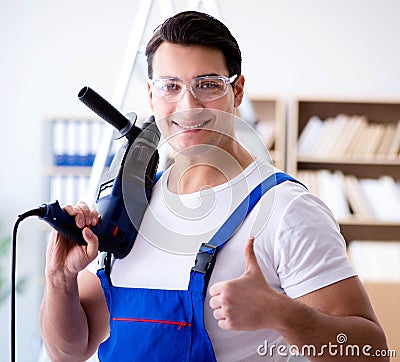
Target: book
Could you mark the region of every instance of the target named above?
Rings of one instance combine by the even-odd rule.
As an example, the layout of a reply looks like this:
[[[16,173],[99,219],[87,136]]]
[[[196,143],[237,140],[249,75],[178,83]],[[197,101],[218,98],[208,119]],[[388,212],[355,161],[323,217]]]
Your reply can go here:
[[[105,129],[105,124],[102,122],[96,121],[94,121],[90,123],[90,133],[91,137],[90,137],[88,150],[89,154],[89,165],[92,165],[94,161],[96,153],[97,153],[98,146],[102,137],[104,129]]]
[[[336,158],[340,158],[345,157],[349,147],[353,140],[357,131],[358,125],[363,119],[360,117],[344,115],[341,115],[344,121],[344,124],[340,130],[340,135],[337,139],[331,151],[332,157]]]
[[[379,178],[379,182],[385,194],[387,202],[388,202],[386,206],[389,210],[389,212],[393,213],[392,220],[396,221],[400,221],[400,190],[396,182],[392,176],[388,175],[384,175]]]
[[[312,116],[308,121],[300,135],[298,141],[297,147],[299,156],[307,156],[312,155],[316,145],[325,126],[325,122],[323,122],[318,116]]]
[[[391,123],[387,123],[385,127],[384,133],[382,137],[381,142],[376,152],[376,158],[379,159],[387,159],[388,157],[389,149],[394,139],[396,132],[396,124]]]
[[[85,196],[89,182],[89,176],[73,175],[68,175],[64,174],[62,175],[54,175],[50,176],[49,193],[49,197],[50,201],[59,200],[61,205],[69,204],[73,204],[81,200],[85,200]]]
[[[346,155],[352,157],[351,154],[350,150],[354,142],[355,143],[356,143],[356,139],[360,136],[363,130],[367,127],[368,121],[366,117],[364,116],[355,116],[351,118],[354,119],[354,129],[352,129],[352,138],[348,145],[345,156]]]
[[[79,166],[92,167],[97,149],[105,123],[98,121],[93,121],[89,119],[55,119],[51,121],[51,143],[53,158],[53,166]]]
[[[395,200],[391,194],[388,189],[388,182],[386,178],[381,177],[377,179],[367,178],[363,178],[359,180],[360,185],[365,197],[366,198],[374,216],[379,220],[383,221],[396,222],[400,222],[400,203]]]
[[[66,159],[66,166],[79,166],[78,147],[79,149],[79,123],[75,120],[71,120],[66,123],[66,143],[65,147]]]
[[[344,122],[342,129],[340,130],[340,134],[336,141],[332,147],[330,152],[332,158],[336,158],[343,157],[344,154],[346,149],[347,145],[351,140],[352,135],[351,134],[351,130],[353,127],[354,123],[351,117],[348,116],[343,114],[344,115],[339,115],[343,118]]]
[[[400,119],[397,123],[397,124],[394,136],[387,153],[387,158],[393,160],[398,158],[398,156],[400,149]]]
[[[317,172],[318,188],[320,197],[327,205],[331,210],[337,220],[342,220],[347,218],[350,214],[350,209],[345,195],[343,181],[343,175],[341,171],[337,171],[331,172],[328,170],[318,170]]]
[[[347,153],[348,157],[351,158],[357,159],[358,158],[362,158],[368,143],[368,139],[370,131],[367,120],[365,118],[365,121],[363,121],[358,124],[357,131],[354,136]]]
[[[313,154],[318,156],[320,158],[326,158],[326,156],[329,152],[333,139],[336,135],[335,128],[336,130],[337,124],[335,118],[329,118],[324,121],[324,125],[323,130],[316,141],[315,146],[313,150]]]
[[[90,160],[90,139],[92,135],[89,128],[89,121],[76,121],[77,131],[77,141],[76,160],[75,164],[79,166],[91,166],[92,164]]]
[[[321,157],[332,158],[337,158],[341,151],[342,146],[343,138],[346,137],[345,129],[348,128],[349,122],[349,117],[343,114],[339,114],[333,120],[331,129],[327,136],[325,140],[320,143],[324,146],[319,150],[316,150]]]
[[[316,176],[316,171],[304,170],[300,170],[297,174],[297,178],[306,186],[310,193],[314,194],[318,197],[320,197],[319,193],[318,182]]]
[[[67,164],[66,155],[66,139],[67,131],[66,133],[68,122],[63,120],[58,119],[56,120],[52,120],[51,123],[52,150],[53,156],[53,164],[56,166],[64,166]]]
[[[350,207],[352,211],[353,216],[357,219],[370,219],[373,217],[373,213],[363,192],[356,176],[352,175],[345,175],[343,180],[344,188],[345,193]]]
[[[382,138],[384,134],[385,126],[381,124],[370,124],[369,127],[370,130],[368,142],[366,145],[366,148],[363,155],[365,159],[372,159],[376,157],[376,154],[382,140]]]

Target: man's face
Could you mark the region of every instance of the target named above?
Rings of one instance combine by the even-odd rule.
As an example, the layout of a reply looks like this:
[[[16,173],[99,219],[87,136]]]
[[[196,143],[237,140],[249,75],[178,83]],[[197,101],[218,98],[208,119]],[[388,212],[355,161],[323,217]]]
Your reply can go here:
[[[226,116],[234,113],[235,107],[239,107],[243,94],[243,77],[239,76],[235,83],[234,89],[229,83],[226,94],[217,99],[209,101],[203,101],[196,98],[189,89],[185,90],[177,102],[170,102],[154,94],[149,84],[149,94],[150,104],[163,136],[167,139],[169,144],[178,152],[190,149],[194,150],[199,145],[211,145],[224,148],[224,142],[229,142],[227,137],[220,136],[225,134],[233,136],[233,117]],[[182,46],[165,42],[160,45],[155,54],[153,60],[153,79],[170,77],[179,79],[187,83],[194,78],[209,75],[216,75],[229,77],[223,54],[220,50],[201,46]],[[219,110],[223,112],[210,112],[209,109]]]

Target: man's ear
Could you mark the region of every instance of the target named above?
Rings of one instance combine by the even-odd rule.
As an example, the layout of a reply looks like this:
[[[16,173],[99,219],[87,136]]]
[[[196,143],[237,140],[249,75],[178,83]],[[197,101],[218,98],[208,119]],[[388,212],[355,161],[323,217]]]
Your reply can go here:
[[[234,87],[234,107],[239,107],[242,102],[243,97],[244,93],[244,87],[245,79],[243,75],[238,75],[240,76],[236,79]]]
[[[149,104],[152,111],[153,111],[153,96],[150,83],[148,82],[147,81],[147,86],[148,98]]]

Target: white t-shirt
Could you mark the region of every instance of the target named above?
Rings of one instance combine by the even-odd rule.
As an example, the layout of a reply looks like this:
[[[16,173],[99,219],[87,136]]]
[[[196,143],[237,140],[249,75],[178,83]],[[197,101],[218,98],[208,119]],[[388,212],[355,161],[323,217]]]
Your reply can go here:
[[[216,263],[208,287],[217,282],[236,278],[243,274],[245,267],[244,246],[249,236],[255,236],[254,248],[259,265],[269,285],[277,291],[293,298],[301,296],[336,282],[356,275],[346,255],[346,246],[333,215],[325,204],[297,183],[286,181],[268,191],[257,204],[234,235],[218,254]],[[207,242],[250,191],[269,175],[277,170],[264,161],[257,160],[236,177],[227,183],[192,194],[176,195],[167,189],[168,169],[154,187],[151,200],[142,222],[139,234],[131,251],[125,258],[115,260],[111,273],[111,279],[114,286],[165,289],[187,289],[191,268],[194,264],[196,254],[202,242]],[[205,325],[213,345],[217,361],[255,361],[259,360],[286,361],[288,357],[278,355],[278,346],[288,343],[275,330],[265,329],[252,332],[226,331],[219,328],[208,303],[210,297],[207,292],[205,307]],[[273,351],[273,356],[265,355],[265,345]],[[95,273],[97,265],[93,262],[88,269]]]

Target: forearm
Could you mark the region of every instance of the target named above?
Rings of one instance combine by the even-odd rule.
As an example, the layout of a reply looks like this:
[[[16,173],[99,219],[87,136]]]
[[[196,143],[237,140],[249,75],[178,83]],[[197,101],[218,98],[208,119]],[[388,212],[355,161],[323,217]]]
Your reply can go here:
[[[47,351],[52,361],[60,360],[65,361],[70,360],[74,362],[87,359],[91,355],[88,344],[89,338],[89,332],[88,325],[85,313],[80,303],[77,280],[77,276],[64,277],[64,276],[47,277],[45,290],[40,312],[40,328]]]
[[[345,361],[349,360],[354,361],[370,360],[377,350],[386,350],[387,348],[385,337],[381,328],[377,322],[360,316],[339,316],[323,313],[298,301],[282,296],[280,299],[279,306],[281,318],[279,324],[275,327],[284,336],[291,346],[291,351],[303,353],[307,354],[307,358],[312,361]],[[373,361],[388,361],[388,359],[375,357]]]

